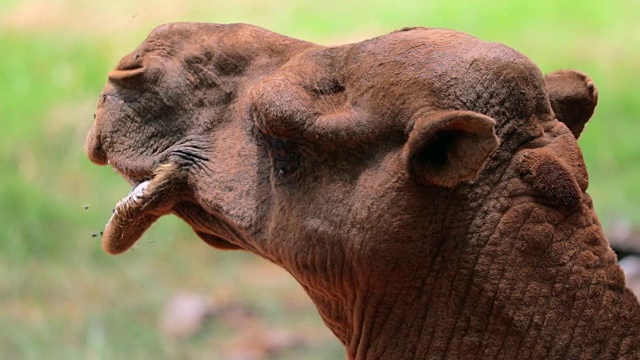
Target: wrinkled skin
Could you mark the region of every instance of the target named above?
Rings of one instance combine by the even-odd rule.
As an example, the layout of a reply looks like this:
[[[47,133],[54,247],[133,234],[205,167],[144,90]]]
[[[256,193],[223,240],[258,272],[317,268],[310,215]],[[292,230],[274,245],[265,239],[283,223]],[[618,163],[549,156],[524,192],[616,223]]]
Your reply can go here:
[[[571,70],[543,75],[526,57],[507,47],[444,29],[407,29],[355,44],[328,48],[278,35],[250,25],[171,24],[156,28],[136,51],[124,57],[111,73],[100,100],[96,120],[87,137],[87,156],[98,165],[110,164],[137,188],[119,203],[102,239],[105,251],[116,254],[128,249],[157,218],[170,213],[179,216],[208,244],[221,249],[244,249],[275,262],[290,272],[313,299],[324,321],[344,344],[351,359],[475,358],[480,359],[589,359],[640,358],[640,304],[625,286],[625,279],[604,236],[587,193],[588,177],[576,140],[595,108],[598,93],[588,76]]]

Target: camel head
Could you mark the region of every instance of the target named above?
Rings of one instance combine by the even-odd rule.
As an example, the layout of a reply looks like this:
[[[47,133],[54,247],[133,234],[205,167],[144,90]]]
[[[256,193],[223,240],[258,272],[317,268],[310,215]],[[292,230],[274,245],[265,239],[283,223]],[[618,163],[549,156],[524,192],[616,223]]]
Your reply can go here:
[[[530,276],[543,283],[548,279],[539,266],[563,266],[571,260],[595,262],[612,274],[607,281],[625,287],[611,251],[602,237],[586,191],[589,178],[576,140],[596,106],[597,90],[586,74],[567,70],[544,75],[527,57],[501,44],[485,42],[465,34],[443,29],[409,28],[358,43],[327,48],[242,24],[223,25],[177,23],[161,26],[114,68],[100,97],[96,120],[86,139],[87,156],[96,164],[113,166],[133,187],[132,192],[118,203],[104,231],[102,246],[113,255],[128,250],[158,218],[172,213],[185,221],[201,239],[215,248],[248,250],[287,269],[311,296],[325,322],[357,358],[367,340],[371,354],[383,354],[384,349],[374,349],[375,330],[395,326],[401,338],[403,325],[437,324],[453,310],[466,308],[455,297],[491,286],[492,276],[501,276],[509,263],[539,269]],[[574,244],[562,243],[574,228],[589,229],[592,259],[583,260]],[[410,335],[397,341],[421,343]]]

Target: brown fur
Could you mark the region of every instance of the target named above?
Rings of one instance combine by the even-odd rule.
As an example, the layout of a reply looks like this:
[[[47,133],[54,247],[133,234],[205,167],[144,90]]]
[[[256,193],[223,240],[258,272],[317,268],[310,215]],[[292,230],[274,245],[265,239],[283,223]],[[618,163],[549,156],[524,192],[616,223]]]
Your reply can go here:
[[[217,248],[249,250],[284,267],[298,280],[316,304],[322,318],[347,349],[350,359],[419,359],[432,358],[499,359],[640,359],[640,304],[625,286],[625,279],[606,240],[587,193],[588,177],[576,140],[593,111],[598,96],[592,81],[583,74],[565,70],[545,77],[527,58],[508,47],[449,30],[410,28],[362,42],[338,47],[322,47],[247,25],[171,24],[156,28],[139,48],[125,57],[110,74],[98,107],[97,119],[87,138],[87,155],[97,164],[110,164],[134,184],[151,179],[138,198],[122,201],[103,237],[104,249],[115,254],[126,250],[157,217],[172,213],[184,219],[204,241]]]

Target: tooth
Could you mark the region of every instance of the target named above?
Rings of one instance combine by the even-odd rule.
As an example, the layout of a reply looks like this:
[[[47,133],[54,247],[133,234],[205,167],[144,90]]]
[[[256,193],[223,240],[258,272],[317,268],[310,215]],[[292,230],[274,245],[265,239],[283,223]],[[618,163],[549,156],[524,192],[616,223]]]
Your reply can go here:
[[[145,190],[150,182],[149,180],[148,180],[141,183],[135,187],[132,191],[129,196],[134,200],[138,200],[144,193]]]

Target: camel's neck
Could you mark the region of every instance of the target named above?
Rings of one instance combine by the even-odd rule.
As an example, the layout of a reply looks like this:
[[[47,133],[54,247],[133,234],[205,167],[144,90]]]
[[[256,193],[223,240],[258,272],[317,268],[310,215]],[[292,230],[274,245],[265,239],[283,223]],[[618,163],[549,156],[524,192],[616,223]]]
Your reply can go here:
[[[640,358],[640,335],[637,330],[640,318],[637,310],[628,311],[638,304],[633,295],[627,292],[621,293],[598,287],[587,288],[557,297],[542,296],[528,291],[525,285],[508,286],[497,290],[499,295],[481,291],[470,291],[465,299],[449,298],[447,303],[432,304],[432,309],[419,309],[415,311],[406,311],[380,308],[380,304],[371,305],[370,314],[363,316],[361,333],[357,333],[347,346],[350,359],[446,359],[453,358],[488,359],[597,359]],[[518,303],[506,305],[500,300],[503,296],[514,298],[502,300]]]
[[[532,206],[530,201],[513,207],[514,198],[497,222],[478,224],[474,236],[469,237],[463,247],[453,242],[444,244],[428,270],[416,275],[422,288],[398,288],[391,285],[386,288],[355,293],[343,307],[349,314],[333,324],[328,321],[344,342],[352,359],[415,359],[438,358],[518,359],[522,358],[551,359],[640,358],[640,307],[635,297],[624,285],[624,277],[593,213],[587,197],[582,210],[570,215],[544,211],[544,207]],[[325,320],[333,315],[324,313]],[[339,313],[334,305],[332,313]]]

